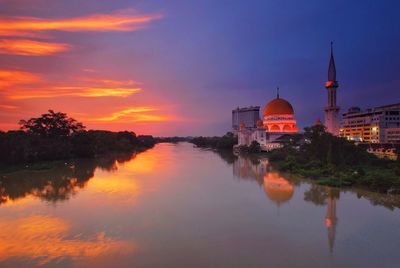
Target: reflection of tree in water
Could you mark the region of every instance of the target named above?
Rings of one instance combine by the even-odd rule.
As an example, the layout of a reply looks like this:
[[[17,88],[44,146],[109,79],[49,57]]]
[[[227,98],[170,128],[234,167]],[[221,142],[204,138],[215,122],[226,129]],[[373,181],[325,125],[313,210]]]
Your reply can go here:
[[[68,163],[57,163],[53,169],[41,171],[24,170],[12,173],[0,175],[0,205],[5,203],[10,200],[15,200],[29,196],[34,196],[46,201],[55,202],[69,199],[71,196],[75,195],[78,191],[86,186],[89,179],[93,177],[96,167],[108,171],[115,171],[117,168],[117,162],[122,163],[133,158],[131,154],[107,155],[97,159],[83,159],[72,161]]]
[[[392,211],[396,208],[400,208],[400,195],[388,194],[384,194],[375,192],[371,192],[366,190],[357,190],[356,193],[358,198],[364,198],[370,201],[371,204],[375,206],[382,206]]]
[[[332,198],[339,199],[340,197],[340,189],[338,188],[332,188],[315,184],[310,184],[310,186],[309,190],[304,193],[304,200],[310,202],[311,202],[317,205],[325,205],[327,204],[327,200],[328,198]]]
[[[239,156],[234,155],[232,151],[233,150],[216,150],[218,151],[213,151],[215,152],[225,161],[229,164],[233,164],[238,157]]]

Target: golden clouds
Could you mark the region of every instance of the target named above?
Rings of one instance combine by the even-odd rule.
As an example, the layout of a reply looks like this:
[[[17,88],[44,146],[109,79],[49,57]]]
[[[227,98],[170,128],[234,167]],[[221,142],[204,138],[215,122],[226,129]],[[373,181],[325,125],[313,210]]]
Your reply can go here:
[[[20,32],[25,33],[47,31],[67,31],[71,32],[88,31],[104,32],[109,31],[133,31],[142,28],[152,21],[161,18],[162,14],[139,15],[131,10],[124,10],[126,11],[109,14],[97,14],[86,16],[73,18],[59,19],[46,19],[30,17],[14,17],[0,20],[0,35],[4,35],[9,36],[11,35],[20,36]]]
[[[59,19],[47,19],[32,17],[13,17],[0,19],[0,36],[35,38],[45,39],[51,36],[47,33],[51,31],[82,32],[98,32],[121,31],[135,31],[144,27],[153,20],[159,19],[163,16],[160,14],[150,14],[146,15],[136,14],[133,10],[127,10],[109,14],[97,14],[80,17]],[[0,41],[0,53],[5,54],[10,54],[24,56],[45,56],[52,55],[72,49],[70,45],[62,43],[56,43],[41,41],[36,41],[24,39],[4,39]]]
[[[9,54],[29,56],[43,56],[56,54],[70,49],[69,45],[61,43],[52,43],[35,41],[22,39],[4,39],[0,41],[0,53],[5,54]]]
[[[8,99],[15,100],[64,97],[127,97],[142,90],[141,88],[133,87],[128,87],[137,83],[130,80],[128,81],[122,81],[106,79],[81,79],[74,83],[79,85],[68,85],[70,82],[58,82],[56,86],[54,82],[48,81],[43,77],[36,74],[27,72],[14,70],[0,69],[0,87],[2,87],[2,94],[6,96]]]
[[[21,71],[4,69],[0,69],[0,87],[4,88],[16,85],[27,84],[37,83],[41,81],[42,81],[41,77],[35,74],[27,72]]]
[[[136,93],[142,89],[138,88],[103,88],[99,87],[61,86],[52,87],[32,90],[21,90],[9,96],[10,99],[18,100],[29,99],[47,98],[68,97],[126,97],[132,94]]]
[[[30,258],[36,261],[39,265],[43,265],[52,261],[63,259],[70,259],[75,260],[85,258],[89,258],[100,257],[109,254],[131,253],[134,248],[133,244],[126,241],[117,241],[111,238],[105,236],[103,232],[98,233],[94,239],[84,240],[76,236],[67,239],[70,226],[67,222],[60,218],[37,215],[14,219],[1,219],[0,224],[0,239],[3,243],[0,243],[0,261],[12,258]]]
[[[172,119],[172,118],[168,116],[162,115],[157,115],[146,113],[151,112],[158,110],[154,107],[130,107],[112,113],[110,116],[94,118],[90,120],[92,121],[115,122],[147,122],[168,121]]]

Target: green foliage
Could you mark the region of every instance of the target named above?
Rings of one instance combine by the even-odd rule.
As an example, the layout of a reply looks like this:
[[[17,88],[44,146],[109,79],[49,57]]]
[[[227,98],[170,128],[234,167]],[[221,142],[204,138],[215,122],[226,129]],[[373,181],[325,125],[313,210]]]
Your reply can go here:
[[[305,128],[304,141],[298,150],[291,146],[287,146],[273,151],[269,153],[269,159],[273,162],[277,162],[279,170],[288,171],[309,178],[317,180],[320,184],[339,187],[354,185],[366,187],[371,190],[384,192],[391,191],[400,191],[400,159],[395,162],[384,159],[380,159],[373,155],[368,153],[365,148],[356,145],[352,142],[345,139],[336,137],[326,132],[324,126],[312,126],[314,127]]]
[[[64,137],[83,130],[85,128],[82,123],[78,122],[74,119],[67,116],[67,114],[59,112],[55,112],[52,110],[48,110],[48,113],[43,114],[37,118],[32,118],[28,120],[20,120],[21,129],[29,133],[42,136],[51,137]]]
[[[219,137],[204,137],[202,136],[193,138],[193,139],[189,141],[194,144],[198,147],[202,147],[205,148],[205,147],[217,149],[232,149],[233,147],[237,142],[237,137],[234,136],[233,133],[229,132],[224,135],[225,136]]]
[[[33,118],[26,121],[21,120],[23,130],[17,131],[0,132],[0,164],[11,164],[26,163],[38,161],[59,160],[73,158],[92,158],[96,156],[114,152],[130,152],[143,150],[151,147],[156,143],[152,136],[141,136],[137,137],[135,133],[126,131],[116,132],[95,130],[85,131],[82,124],[62,113],[55,113],[50,110],[48,114],[45,114],[38,118]]]

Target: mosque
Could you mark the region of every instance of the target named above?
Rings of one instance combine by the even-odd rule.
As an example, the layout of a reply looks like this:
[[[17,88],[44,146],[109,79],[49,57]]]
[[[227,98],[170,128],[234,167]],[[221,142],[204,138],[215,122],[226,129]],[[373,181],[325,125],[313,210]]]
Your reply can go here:
[[[232,124],[233,132],[238,135],[238,145],[235,146],[235,150],[241,146],[249,146],[253,141],[257,141],[260,145],[263,151],[269,151],[278,148],[283,147],[285,143],[299,132],[296,122],[294,109],[290,102],[280,97],[278,87],[276,98],[270,101],[265,107],[263,113],[263,118],[259,118],[259,106],[253,106],[246,108],[238,108],[232,111]],[[339,84],[336,78],[336,69],[334,60],[332,42],[331,45],[330,58],[328,68],[328,81],[324,84],[327,91],[327,104],[324,109],[325,115],[325,125],[328,132],[334,135],[339,135],[339,122],[340,117],[339,113],[340,109],[336,102],[337,98],[336,95]]]
[[[257,141],[260,145],[263,151],[269,151],[283,146],[283,142],[282,138],[298,133],[298,130],[294,116],[295,114],[293,107],[290,102],[280,97],[278,87],[276,98],[270,101],[265,107],[263,113],[263,120],[258,119],[256,123],[256,127],[247,127],[243,121],[239,125],[239,130],[237,131],[238,137],[238,146],[249,146],[253,141]]]

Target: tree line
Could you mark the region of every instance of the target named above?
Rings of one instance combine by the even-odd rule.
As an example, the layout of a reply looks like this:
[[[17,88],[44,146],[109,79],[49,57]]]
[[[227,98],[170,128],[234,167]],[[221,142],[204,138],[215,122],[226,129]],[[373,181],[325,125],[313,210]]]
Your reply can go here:
[[[12,164],[29,163],[39,161],[57,160],[75,158],[92,158],[112,152],[127,152],[140,151],[154,146],[156,140],[151,136],[137,136],[134,132],[124,131],[115,132],[102,130],[87,130],[83,124],[70,117],[65,113],[49,110],[48,113],[44,113],[39,117],[20,121],[20,130],[13,130],[5,132],[0,131],[0,164]]]

